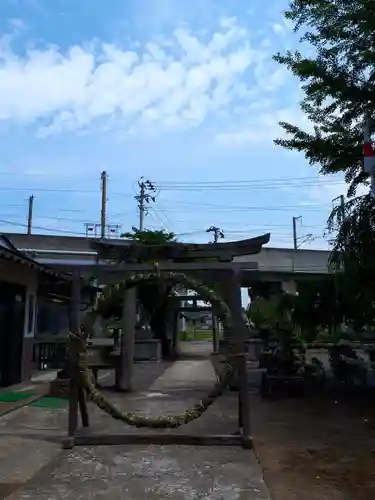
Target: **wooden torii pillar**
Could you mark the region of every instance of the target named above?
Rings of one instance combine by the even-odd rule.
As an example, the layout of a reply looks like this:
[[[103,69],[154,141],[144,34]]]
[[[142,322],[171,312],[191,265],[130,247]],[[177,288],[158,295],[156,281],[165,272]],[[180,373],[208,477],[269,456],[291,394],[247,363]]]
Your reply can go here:
[[[126,290],[123,302],[122,325],[122,331],[120,347],[120,358],[118,362],[116,373],[116,388],[121,391],[128,392],[132,390],[132,380],[135,342],[135,333],[137,317],[136,298],[136,287],[133,287]]]
[[[86,404],[84,390],[78,386],[78,378],[77,353],[73,347],[70,353],[70,378],[69,401],[68,432],[68,437],[65,443],[66,448],[73,447],[78,426],[78,409],[80,412],[82,421],[82,425],[85,429],[89,427],[89,417]],[[76,270],[73,274],[72,293],[70,308],[70,331],[78,336],[81,334],[80,310],[81,300],[81,277],[79,271]]]
[[[233,322],[232,329],[224,332],[225,338],[228,342],[228,351],[235,351],[235,357],[233,361],[235,365],[235,378],[233,385],[238,391],[238,425],[243,438],[244,447],[248,448],[252,448],[252,443],[250,419],[250,398],[248,388],[245,341],[247,332],[243,317],[241,289],[241,271],[234,269],[230,271],[222,271],[220,279],[218,283],[223,298],[227,303],[230,308]]]
[[[223,445],[241,444],[246,448],[252,447],[252,441],[250,427],[250,404],[247,384],[246,361],[244,341],[246,329],[243,319],[240,282],[241,274],[241,265],[225,262],[214,262],[171,264],[167,262],[161,266],[163,270],[191,271],[204,270],[211,270],[216,272],[224,278],[228,293],[226,299],[231,310],[232,318],[232,331],[229,336],[234,357],[232,361],[236,364],[238,377],[239,425],[242,434],[215,435],[209,434],[204,436],[184,433],[149,433],[95,434],[76,434],[77,424],[77,408],[81,406],[82,423],[84,427],[88,426],[86,406],[79,401],[80,388],[72,384],[70,392],[69,436],[65,443],[66,448],[76,445],[96,446],[103,444],[155,444],[206,445]],[[117,266],[104,266],[104,269],[92,268],[96,271],[107,273],[113,269],[117,272],[140,271],[147,271],[151,268],[150,264],[121,264]],[[75,282],[73,300],[75,311],[73,331],[78,334],[79,328],[79,277]],[[72,366],[77,367],[76,360],[72,359]],[[72,378],[76,384],[78,378],[72,374]]]

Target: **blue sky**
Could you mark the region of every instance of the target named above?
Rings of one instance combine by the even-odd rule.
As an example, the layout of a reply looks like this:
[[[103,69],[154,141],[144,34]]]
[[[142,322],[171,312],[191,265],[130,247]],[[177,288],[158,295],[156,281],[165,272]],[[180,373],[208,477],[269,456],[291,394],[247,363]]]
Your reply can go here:
[[[34,194],[34,232],[84,234],[84,223],[98,223],[100,219],[100,171],[108,172],[108,222],[129,230],[138,220],[135,196],[140,176],[153,181],[157,188],[156,202],[150,206],[146,222],[148,228],[166,227],[184,240],[205,241],[210,237],[205,231],[210,225],[221,226],[227,239],[240,239],[271,231],[271,246],[292,246],[292,216],[302,216],[297,233],[301,237],[311,233],[314,238],[307,246],[321,248],[327,246],[322,236],[333,198],[345,191],[340,179],[319,177],[317,169],[308,165],[303,156],[276,148],[272,141],[281,134],[277,121],[283,120],[310,128],[298,105],[301,95],[299,82],[271,59],[275,52],[298,47],[298,39],[282,16],[288,2],[201,0],[83,0],[2,0],[0,7],[0,133],[2,162],[0,169],[0,226],[1,231],[25,232],[28,196]]]

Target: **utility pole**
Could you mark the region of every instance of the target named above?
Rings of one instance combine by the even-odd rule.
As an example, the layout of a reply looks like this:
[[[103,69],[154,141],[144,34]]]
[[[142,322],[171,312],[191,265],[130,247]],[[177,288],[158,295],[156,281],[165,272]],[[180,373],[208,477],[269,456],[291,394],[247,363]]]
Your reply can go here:
[[[339,201],[340,212],[341,218],[341,222],[343,222],[345,218],[345,199],[344,195],[340,195],[332,200],[332,203]]]
[[[101,174],[101,221],[100,225],[101,233],[101,238],[104,239],[106,235],[106,226],[107,198],[107,174],[104,170]]]
[[[139,194],[134,197],[138,201],[139,217],[139,230],[142,231],[144,230],[144,218],[147,214],[147,205],[152,202],[155,202],[156,198],[156,189],[152,182],[148,180],[144,181],[142,176],[138,183],[139,189]]]
[[[339,200],[340,198],[340,206],[342,219],[344,220],[345,216],[345,200],[344,195],[340,195]]]
[[[296,224],[297,220],[301,218],[301,216],[297,217],[293,217],[293,245],[295,252],[298,248],[298,244],[297,231],[297,226]]]
[[[218,243],[218,240],[225,238],[224,233],[221,228],[215,226],[211,226],[205,231],[208,233],[213,233],[213,243]]]
[[[345,218],[345,199],[344,195],[340,195],[332,200],[332,204],[333,203],[338,200],[339,202],[341,220],[341,224],[344,222]],[[333,275],[333,283],[336,302],[338,302],[338,293],[337,276],[335,272]],[[345,272],[344,262],[341,268],[341,271]],[[344,315],[343,313],[342,320],[345,325],[345,314]],[[373,179],[373,174],[371,178]]]
[[[33,215],[33,209],[34,199],[34,195],[32,195],[29,197],[28,206],[28,211],[27,230],[27,235],[31,235],[32,231]]]
[[[372,196],[375,196],[375,152],[373,144],[371,140],[371,135],[372,130],[370,130],[373,126],[373,121],[370,116],[368,109],[364,112],[364,124],[363,129],[364,137],[363,152],[364,160],[363,162],[364,172],[370,174],[371,184],[371,190]]]
[[[297,251],[300,246],[304,243],[305,243],[314,239],[311,233],[309,233],[303,236],[299,237],[297,234],[297,221],[300,220],[302,221],[302,216],[297,216],[299,217],[293,217],[293,247],[294,251]]]
[[[144,226],[145,206],[145,186],[144,182],[141,182],[140,184],[139,205],[139,231],[143,231]]]

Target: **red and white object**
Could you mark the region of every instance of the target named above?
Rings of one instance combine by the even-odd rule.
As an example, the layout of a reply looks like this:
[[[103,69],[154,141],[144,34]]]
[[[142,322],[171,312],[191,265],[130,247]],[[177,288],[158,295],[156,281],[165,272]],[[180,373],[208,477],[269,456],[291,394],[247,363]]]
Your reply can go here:
[[[364,170],[366,173],[373,174],[375,173],[375,151],[371,139],[369,128],[369,117],[366,112],[364,123],[364,143],[363,147],[364,163]]]

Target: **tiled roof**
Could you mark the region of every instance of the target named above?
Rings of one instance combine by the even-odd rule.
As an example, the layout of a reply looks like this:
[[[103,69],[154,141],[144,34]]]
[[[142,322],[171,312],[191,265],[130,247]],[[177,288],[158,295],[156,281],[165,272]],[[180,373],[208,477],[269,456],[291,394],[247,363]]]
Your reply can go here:
[[[50,268],[39,263],[29,257],[22,252],[17,249],[6,236],[0,234],[0,256],[13,261],[17,262],[30,268],[36,269],[47,274],[53,275],[57,276],[62,277],[61,273],[59,273]],[[66,279],[69,279],[69,276],[66,276]]]

